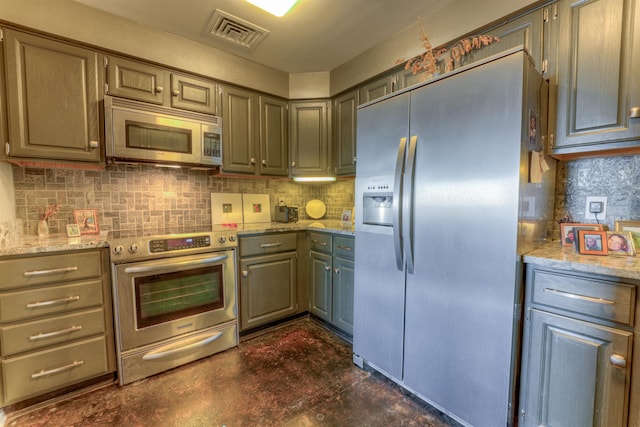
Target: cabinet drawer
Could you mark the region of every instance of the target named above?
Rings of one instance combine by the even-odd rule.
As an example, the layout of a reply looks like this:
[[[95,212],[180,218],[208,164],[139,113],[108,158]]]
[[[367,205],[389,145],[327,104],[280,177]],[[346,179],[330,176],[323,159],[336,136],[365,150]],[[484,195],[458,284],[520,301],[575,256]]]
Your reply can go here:
[[[3,382],[5,403],[17,401],[103,374],[108,372],[108,368],[105,337],[101,336],[92,339],[6,360],[2,361]]]
[[[36,350],[47,346],[56,345],[105,332],[104,313],[102,307],[92,310],[51,318],[7,326],[0,328],[0,343],[2,347],[2,355],[6,356]]]
[[[331,253],[332,249],[332,234],[321,233],[311,232],[309,234],[309,246],[311,251],[316,251],[320,252]]]
[[[89,252],[72,252],[63,254],[32,257],[4,260],[0,261],[0,289],[5,289],[44,284],[62,281],[69,282],[69,281],[102,276],[100,253],[99,250]]]
[[[249,237],[244,237],[240,239],[240,255],[241,257],[291,251],[295,251],[297,246],[296,247],[297,238],[295,233],[287,233],[285,234],[277,234]]]
[[[629,325],[633,325],[634,321],[635,293],[635,286],[628,284],[611,282],[590,278],[537,270],[533,270],[533,279],[532,300],[533,304],[542,305],[569,311],[606,320]]]
[[[338,236],[334,236],[333,241],[333,255],[336,256],[349,259],[354,259],[355,253],[355,242],[354,238],[350,237]]]
[[[31,318],[43,315],[55,314],[95,306],[103,305],[102,283],[100,279],[87,281],[78,282],[68,285],[32,289],[27,291],[7,293],[0,295],[0,322],[8,322]]]

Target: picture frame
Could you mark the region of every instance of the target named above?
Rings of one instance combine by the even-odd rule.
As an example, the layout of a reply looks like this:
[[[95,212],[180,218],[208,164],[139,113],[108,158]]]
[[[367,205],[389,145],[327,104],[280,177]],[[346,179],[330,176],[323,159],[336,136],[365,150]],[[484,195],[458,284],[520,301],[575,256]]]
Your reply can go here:
[[[573,228],[582,228],[597,231],[602,231],[603,229],[602,224],[573,223],[561,223],[560,225],[561,245],[564,247],[575,247],[577,250],[576,240],[575,238],[577,234]]]
[[[624,232],[630,232],[632,236],[633,241],[635,250],[640,250],[640,221],[628,221],[620,220],[615,222],[615,231]]]
[[[582,229],[579,229],[577,233],[578,237],[579,247],[578,253],[582,254],[591,255],[608,255],[608,249],[606,240],[607,238],[607,232],[602,230],[598,231]]]
[[[341,225],[346,227],[347,226],[351,226],[352,222],[352,210],[348,209],[346,209],[342,211],[341,220]]]
[[[629,231],[607,231],[607,247],[609,255],[618,256],[635,256],[636,251],[632,233]]]
[[[74,209],[74,222],[79,228],[81,235],[99,234],[98,213],[96,209]]]
[[[79,225],[74,223],[75,224],[68,224],[66,225],[67,235],[69,238],[73,237],[77,237],[81,236]]]

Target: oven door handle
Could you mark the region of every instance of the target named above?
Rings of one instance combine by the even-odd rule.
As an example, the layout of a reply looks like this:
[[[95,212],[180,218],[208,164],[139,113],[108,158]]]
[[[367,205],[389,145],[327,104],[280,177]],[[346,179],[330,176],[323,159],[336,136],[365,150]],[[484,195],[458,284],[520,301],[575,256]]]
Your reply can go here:
[[[179,262],[170,262],[165,260],[160,264],[151,265],[135,267],[125,267],[125,273],[144,273],[158,271],[165,271],[177,267],[187,267],[203,265],[219,262],[228,259],[228,254],[225,254],[209,258]]]
[[[189,344],[182,346],[176,347],[172,346],[168,346],[157,349],[151,352],[145,354],[142,358],[144,361],[155,360],[174,355],[177,353],[194,349],[204,346],[220,338],[223,334],[222,332],[218,332],[202,340]]]

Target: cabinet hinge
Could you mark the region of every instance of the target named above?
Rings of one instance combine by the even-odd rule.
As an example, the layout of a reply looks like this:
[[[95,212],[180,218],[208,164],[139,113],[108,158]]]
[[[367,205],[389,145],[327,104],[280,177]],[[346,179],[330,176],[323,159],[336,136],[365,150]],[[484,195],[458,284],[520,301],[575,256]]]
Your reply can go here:
[[[526,321],[530,321],[531,315],[530,317],[531,311],[530,309],[527,309],[525,315]]]
[[[552,6],[552,19],[555,20],[558,18],[558,6],[559,5],[555,4],[553,5]]]
[[[543,11],[543,22],[545,23],[549,22],[549,10],[548,8],[544,8]]]
[[[546,59],[545,58],[542,62],[541,70],[542,74],[546,74],[548,70],[548,60]]]
[[[108,83],[105,83],[104,86],[104,93],[107,94],[109,93],[109,87]]]
[[[107,68],[108,66],[108,57],[104,56],[103,57],[103,64],[104,68]]]
[[[4,36],[3,29],[0,28],[0,42],[3,42],[4,40]]]
[[[6,156],[10,156],[10,146],[9,142],[6,142],[5,145],[5,152]]]

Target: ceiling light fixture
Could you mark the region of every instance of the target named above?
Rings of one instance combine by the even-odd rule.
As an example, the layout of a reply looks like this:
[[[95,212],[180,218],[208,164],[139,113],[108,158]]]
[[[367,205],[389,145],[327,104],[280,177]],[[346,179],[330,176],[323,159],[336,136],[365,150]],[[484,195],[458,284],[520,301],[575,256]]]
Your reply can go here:
[[[278,17],[284,16],[293,6],[298,0],[245,0],[248,2]]]
[[[336,181],[336,177],[327,176],[325,177],[293,177],[293,181],[296,182],[331,182]]]

